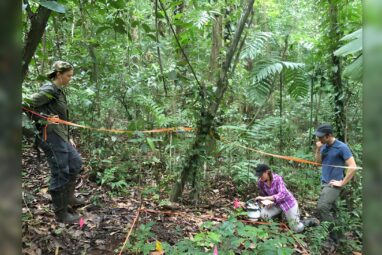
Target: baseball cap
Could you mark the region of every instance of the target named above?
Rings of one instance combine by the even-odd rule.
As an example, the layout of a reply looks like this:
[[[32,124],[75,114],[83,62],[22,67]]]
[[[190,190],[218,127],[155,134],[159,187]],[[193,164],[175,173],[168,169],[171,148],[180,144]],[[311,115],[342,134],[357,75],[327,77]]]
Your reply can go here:
[[[333,129],[332,129],[331,125],[327,124],[323,124],[319,126],[316,131],[315,134],[317,137],[321,137],[327,134],[331,134],[333,133]]]
[[[265,171],[270,169],[268,165],[264,164],[258,164],[256,168],[255,176],[256,175],[258,177],[260,177]]]
[[[62,72],[73,69],[73,67],[69,62],[63,61],[57,61],[55,62],[54,62],[51,68],[51,70],[48,74],[48,76],[50,76],[57,72]]]

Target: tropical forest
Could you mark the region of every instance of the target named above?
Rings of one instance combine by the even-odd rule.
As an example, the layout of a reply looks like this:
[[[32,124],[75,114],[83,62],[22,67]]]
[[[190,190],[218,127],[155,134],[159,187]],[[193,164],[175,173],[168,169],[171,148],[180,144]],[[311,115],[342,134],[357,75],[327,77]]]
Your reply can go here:
[[[27,255],[186,254],[234,255],[239,254],[279,255],[300,254],[332,254],[361,255],[363,250],[362,201],[363,102],[362,79],[362,0],[56,0],[23,0],[21,21],[22,75],[22,253]]]

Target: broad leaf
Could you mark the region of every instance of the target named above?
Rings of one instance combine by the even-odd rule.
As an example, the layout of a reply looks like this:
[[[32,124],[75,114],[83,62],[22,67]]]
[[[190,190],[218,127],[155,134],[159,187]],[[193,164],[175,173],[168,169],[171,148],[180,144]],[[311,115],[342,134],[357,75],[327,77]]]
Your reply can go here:
[[[59,13],[65,13],[66,11],[64,6],[60,4],[55,1],[38,1],[40,5],[44,6],[46,8]]]

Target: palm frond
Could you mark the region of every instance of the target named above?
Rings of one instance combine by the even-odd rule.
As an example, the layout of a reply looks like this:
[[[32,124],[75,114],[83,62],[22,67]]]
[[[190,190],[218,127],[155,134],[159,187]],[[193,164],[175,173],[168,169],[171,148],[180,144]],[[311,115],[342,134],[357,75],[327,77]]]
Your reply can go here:
[[[198,18],[194,21],[194,25],[198,28],[200,29],[209,22],[212,18],[210,14],[206,11],[201,11],[197,17]]]
[[[287,86],[288,93],[294,98],[302,97],[308,94],[309,88],[308,78],[307,77],[302,69],[295,69],[293,70],[287,70],[284,74],[284,80]]]
[[[258,56],[273,37],[273,34],[269,32],[256,32],[248,38],[247,39],[244,47],[241,53],[241,54],[240,58],[243,59],[247,58],[254,59]]]
[[[163,107],[157,104],[152,98],[143,95],[137,98],[137,102],[143,107],[151,114],[155,121],[155,124],[160,127],[164,127],[172,121],[171,118],[170,118],[165,115]]]
[[[258,82],[270,76],[273,76],[280,73],[285,69],[283,68],[293,70],[298,69],[304,67],[304,63],[299,63],[293,62],[273,60],[273,62],[261,64],[256,67],[254,71],[255,75],[253,78],[253,82]]]

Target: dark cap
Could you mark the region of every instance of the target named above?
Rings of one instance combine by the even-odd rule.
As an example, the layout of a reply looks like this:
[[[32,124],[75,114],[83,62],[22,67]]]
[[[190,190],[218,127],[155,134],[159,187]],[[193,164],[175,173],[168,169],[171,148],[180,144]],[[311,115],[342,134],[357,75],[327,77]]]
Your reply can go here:
[[[264,164],[258,164],[256,168],[255,176],[256,175],[258,177],[260,177],[265,171],[270,169],[268,165]]]
[[[73,69],[73,67],[70,63],[63,61],[57,61],[53,63],[51,70],[48,74],[48,76],[50,76],[57,72],[64,72]]]
[[[323,124],[319,126],[316,131],[315,134],[318,137],[323,137],[324,135],[331,134],[333,133],[333,129],[332,129],[331,125],[327,124]]]

